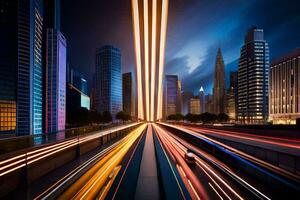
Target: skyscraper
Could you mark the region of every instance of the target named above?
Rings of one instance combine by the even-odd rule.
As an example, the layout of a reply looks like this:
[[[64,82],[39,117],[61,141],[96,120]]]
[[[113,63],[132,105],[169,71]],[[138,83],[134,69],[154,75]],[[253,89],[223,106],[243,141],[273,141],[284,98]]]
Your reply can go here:
[[[226,87],[225,82],[225,78],[224,63],[221,51],[221,50],[219,47],[217,54],[215,66],[214,78],[213,97],[213,113],[217,114],[224,113],[225,111],[225,103],[224,105],[225,97],[225,93]]]
[[[137,111],[138,118],[148,121],[154,121],[162,118],[163,90],[163,76],[164,70],[165,48],[167,27],[168,7],[168,0],[131,0],[132,4],[132,12],[136,60],[137,90]]]
[[[0,130],[14,132],[18,135],[38,134],[42,132],[42,106],[43,102],[42,87],[43,74],[42,51],[43,3],[38,0],[25,0],[21,1],[3,0],[1,5],[3,6],[1,13],[0,30],[1,34],[0,57],[1,74],[0,81],[0,93],[1,111],[7,112],[9,115],[2,115],[0,119]],[[10,109],[1,109],[5,107]]]
[[[90,94],[91,106],[91,110],[95,111],[97,110],[96,97],[96,76],[97,75],[93,74],[92,85]]]
[[[133,86],[132,73],[130,72],[126,73],[125,72],[122,76],[122,84],[123,90],[122,88],[123,102],[123,111],[132,116],[134,116],[134,101],[133,90]]]
[[[178,110],[177,106],[179,105],[178,98],[178,90],[179,92],[178,85],[178,76],[176,75],[166,75],[165,78],[165,85],[164,90],[165,96],[164,94],[165,100],[164,98],[165,104],[164,108],[165,106],[164,116],[167,117],[170,115],[176,114],[178,111]]]
[[[237,75],[238,73],[234,71],[235,72],[230,72],[230,85],[227,92],[226,99],[226,111],[225,111],[228,115],[230,119],[235,121],[237,117],[237,81]]]
[[[45,108],[45,112],[44,116],[45,120],[45,132],[54,132],[65,129],[66,114],[66,50],[67,46],[66,39],[60,31],[60,0],[44,0],[45,9],[44,28],[45,33],[44,36],[44,48],[45,84],[45,97],[44,102]]]
[[[268,82],[269,60],[269,49],[268,44],[264,38],[264,34],[263,29],[259,29],[255,27],[253,27],[248,30],[247,36],[246,34],[244,45],[241,49],[241,53],[239,61],[238,76],[238,120],[240,123],[253,124],[259,124],[266,123],[268,119]]]
[[[177,89],[177,102],[176,109],[177,107],[176,112],[178,113],[182,113],[182,85],[180,80],[178,80],[177,87],[178,91]]]
[[[197,98],[191,98],[190,100],[189,113],[194,114],[200,114],[201,108],[200,102],[199,98],[195,97]]]
[[[114,47],[109,45],[106,45],[96,50],[96,97],[97,111],[103,113],[101,112],[108,111],[114,116],[120,111],[122,110],[122,86],[121,63],[121,54],[120,49]]]
[[[199,89],[199,94],[200,108],[200,113],[205,113],[206,112],[205,109],[205,95],[203,87],[201,85],[200,91]]]
[[[70,85],[71,84],[83,93],[83,94],[88,95],[88,83],[86,77],[78,70],[72,67],[68,66],[67,71],[67,81]]]
[[[65,129],[65,123],[66,119],[65,115],[66,109],[66,46],[67,48],[66,40],[62,34],[58,31],[54,29],[47,29],[47,48],[46,80],[46,91],[45,89],[46,97],[45,95],[46,100],[45,129],[46,132],[54,132]]]
[[[185,115],[189,113],[190,101],[190,99],[194,97],[194,96],[193,92],[184,92],[186,91],[182,92],[182,114]]]
[[[66,100],[67,98],[66,105],[66,109],[67,115],[68,117],[73,114],[77,112],[78,110],[82,108],[87,108],[85,109],[90,110],[90,97],[86,94],[88,94],[87,87],[88,89],[88,84],[86,79],[81,72],[76,69],[72,68],[68,65],[67,74],[67,81]]]
[[[298,48],[282,57],[275,60],[271,63],[270,72],[270,82],[269,86],[270,94],[269,104],[270,110],[269,109],[270,116],[270,120],[272,120],[274,124],[296,124],[296,119],[300,117],[300,49]]]
[[[209,113],[213,113],[213,98],[211,94],[207,94],[205,97],[205,111]]]

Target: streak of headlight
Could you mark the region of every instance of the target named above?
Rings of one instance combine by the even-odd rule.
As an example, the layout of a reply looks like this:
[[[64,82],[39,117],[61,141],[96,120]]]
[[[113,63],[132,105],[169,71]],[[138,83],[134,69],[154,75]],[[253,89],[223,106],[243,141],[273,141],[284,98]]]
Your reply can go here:
[[[168,0],[163,0],[162,3],[162,10],[161,25],[160,42],[160,46],[159,65],[159,71],[158,90],[158,96],[157,115],[157,119],[161,119],[162,117],[162,89],[163,73],[165,53],[166,34],[167,30],[167,26],[168,8]]]
[[[148,9],[148,0],[144,0],[144,43],[145,49],[144,47],[145,63],[145,71],[144,69],[145,77],[145,86],[146,110],[146,120],[149,121],[149,100],[149,32]]]
[[[132,4],[133,22],[134,32],[135,52],[136,56],[137,74],[137,83],[138,107],[138,118],[143,119],[144,119],[143,99],[142,96],[142,86],[141,67],[141,57],[140,30],[139,23],[140,25],[139,18],[139,13],[138,0],[132,0]]]
[[[152,55],[151,64],[151,100],[150,105],[151,103],[151,109],[150,120],[153,121],[154,121],[154,103],[155,89],[155,85],[156,67],[156,30],[157,22],[156,24],[157,16],[157,0],[153,0],[152,5],[152,50],[151,57]]]

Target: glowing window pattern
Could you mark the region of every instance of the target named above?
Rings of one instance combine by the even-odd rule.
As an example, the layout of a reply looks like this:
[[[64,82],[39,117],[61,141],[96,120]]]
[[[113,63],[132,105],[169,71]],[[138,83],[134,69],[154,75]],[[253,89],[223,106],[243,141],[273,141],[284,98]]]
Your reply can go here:
[[[1,100],[0,103],[0,131],[12,131],[16,129],[16,103],[13,101],[5,101]]]

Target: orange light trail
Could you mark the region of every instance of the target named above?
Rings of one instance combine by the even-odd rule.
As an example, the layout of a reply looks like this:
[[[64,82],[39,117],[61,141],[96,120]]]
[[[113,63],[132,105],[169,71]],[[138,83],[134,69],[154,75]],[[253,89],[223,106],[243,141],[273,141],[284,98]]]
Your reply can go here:
[[[162,118],[162,98],[164,65],[166,40],[168,7],[168,0],[156,1],[158,0],[132,0],[132,12],[134,35],[135,50],[136,58],[137,80],[138,117],[143,120],[150,121],[155,121]],[[142,32],[142,38],[140,37]],[[150,19],[152,19],[150,24]],[[142,27],[139,25],[142,24]]]
[[[145,77],[145,86],[146,110],[146,121],[149,121],[149,117],[150,115],[149,110],[150,105],[149,107],[149,29],[148,8],[148,0],[144,0],[144,44],[145,66],[145,71],[144,69]]]
[[[152,49],[151,58],[152,58],[151,61],[151,102],[150,100],[151,107],[150,120],[153,121],[154,121],[154,107],[155,101],[154,103],[155,93],[155,85],[156,67],[156,29],[157,23],[156,25],[157,17],[157,0],[153,0],[152,5],[152,44],[151,51]]]
[[[88,199],[94,199],[100,195],[102,200],[104,199],[109,189],[112,184],[110,177],[116,176],[120,169],[118,169],[122,160],[134,143],[141,135],[146,128],[146,124],[144,124],[134,130],[128,135],[114,148],[105,155],[94,165],[84,174],[71,185],[68,189],[64,191],[58,199],[81,199],[79,200]]]
[[[141,56],[141,45],[140,43],[141,39],[140,32],[139,9],[138,0],[132,0],[133,23],[134,33],[134,39],[135,49],[136,61],[137,85],[137,94],[138,114],[138,118],[140,119],[144,119],[143,99],[142,90],[142,75],[141,71],[142,67]]]
[[[100,131],[97,133],[79,138],[75,138],[71,139],[44,147],[42,147],[38,149],[29,151],[20,155],[16,155],[15,157],[0,161],[0,177],[15,171],[21,168],[36,162],[47,158],[50,156],[63,151],[67,149],[73,148],[81,144],[106,135],[111,133],[112,132],[126,129],[134,126],[139,124],[141,123],[132,123],[134,124],[120,126],[116,128],[112,128],[104,131]]]

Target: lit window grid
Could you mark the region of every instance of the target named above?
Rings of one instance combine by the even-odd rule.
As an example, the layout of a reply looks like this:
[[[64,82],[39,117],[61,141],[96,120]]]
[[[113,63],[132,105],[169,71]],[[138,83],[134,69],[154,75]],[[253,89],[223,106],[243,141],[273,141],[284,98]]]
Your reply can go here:
[[[14,131],[16,128],[16,103],[13,101],[0,101],[0,131]]]
[[[269,81],[268,83],[269,55],[268,44],[264,41],[260,42],[251,42],[244,45],[241,50],[241,55],[239,63],[238,80],[239,84],[238,85],[238,119],[243,123],[263,123],[267,120],[268,116],[268,89]],[[257,108],[261,108],[262,112],[257,112]],[[259,52],[260,56],[256,55],[257,52]],[[257,97],[262,97],[262,99],[257,99]],[[257,48],[263,50],[256,50]]]
[[[299,82],[300,72],[299,74],[300,68],[300,56],[295,56],[291,58],[286,58],[277,63],[272,65],[270,69],[270,98],[269,103],[270,109],[269,113],[271,118],[275,124],[282,123],[286,123],[291,124],[295,123],[295,119],[300,117],[300,91]]]

